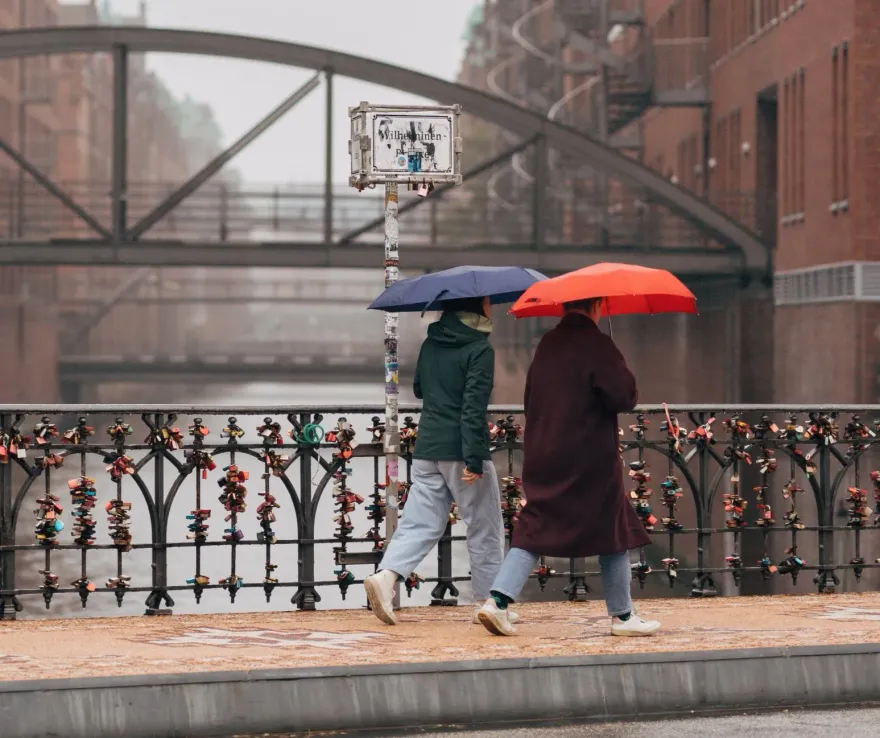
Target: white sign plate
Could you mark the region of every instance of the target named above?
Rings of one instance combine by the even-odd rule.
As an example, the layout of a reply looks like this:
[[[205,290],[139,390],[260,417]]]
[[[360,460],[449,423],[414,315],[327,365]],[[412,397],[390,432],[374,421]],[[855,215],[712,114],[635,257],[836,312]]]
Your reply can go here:
[[[451,115],[421,116],[401,114],[373,114],[372,119],[372,173],[391,174],[401,174],[405,173],[420,174],[453,175],[453,124]]]
[[[459,107],[455,106],[438,108],[393,108],[389,106],[371,106],[363,102],[358,108],[351,109],[351,185],[360,187],[387,182],[422,184],[460,183],[459,163],[461,146],[457,134]]]

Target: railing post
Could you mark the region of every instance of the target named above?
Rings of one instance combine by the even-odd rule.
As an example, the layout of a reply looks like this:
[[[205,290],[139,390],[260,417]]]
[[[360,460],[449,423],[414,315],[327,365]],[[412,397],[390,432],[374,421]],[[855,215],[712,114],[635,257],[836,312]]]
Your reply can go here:
[[[315,528],[312,493],[313,457],[311,448],[303,446],[299,460],[300,469],[299,494],[301,502],[302,518],[298,527],[299,538],[298,551],[298,575],[299,587],[291,599],[291,603],[301,610],[314,611],[321,598],[314,587],[315,577]],[[309,414],[301,414],[299,418],[300,429],[305,427],[313,421]]]
[[[173,608],[175,603],[167,592],[167,550],[165,546],[167,539],[167,512],[165,504],[165,489],[164,468],[165,460],[162,446],[158,445],[152,450],[156,455],[154,459],[154,486],[155,524],[152,534],[152,589],[146,600],[146,615],[171,615],[170,609],[162,609],[163,604],[168,608]],[[175,417],[155,414],[151,422],[146,414],[142,417],[152,431],[174,422]]]
[[[451,523],[447,525],[443,536],[438,543],[438,582],[431,593],[431,606],[456,606],[458,602],[457,598],[459,593],[452,581],[452,543],[451,539],[452,533]],[[446,598],[446,593],[451,594],[451,598]]]
[[[0,466],[0,546],[11,546],[15,544],[15,533],[13,519],[13,508],[14,498],[12,486],[12,465],[8,463]],[[15,550],[4,551],[0,551],[0,593],[15,590]],[[10,594],[0,594],[0,620],[14,620],[16,612],[21,611],[22,607],[17,598]],[[13,424],[12,416],[3,413],[0,417],[0,428],[7,429]]]
[[[819,490],[819,500],[817,500],[817,514],[819,527],[818,542],[818,571],[814,581],[820,593],[829,594],[835,593],[839,580],[835,572],[834,565],[835,554],[834,545],[834,516],[833,501],[831,497],[832,488],[831,455],[830,447],[826,445],[820,448],[818,454]]]

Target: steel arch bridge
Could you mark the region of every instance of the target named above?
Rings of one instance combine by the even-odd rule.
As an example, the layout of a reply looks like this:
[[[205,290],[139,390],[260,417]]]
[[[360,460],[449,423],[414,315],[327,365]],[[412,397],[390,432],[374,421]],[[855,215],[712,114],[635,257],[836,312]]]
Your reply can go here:
[[[450,104],[459,102],[467,113],[504,128],[524,140],[516,148],[476,167],[468,174],[476,175],[533,144],[550,147],[645,194],[651,203],[685,220],[701,234],[703,244],[713,241],[718,247],[655,243],[656,221],[643,221],[639,232],[622,242],[555,245],[541,243],[540,202],[547,182],[535,181],[533,231],[520,241],[471,243],[462,249],[431,242],[407,245],[403,260],[409,269],[436,269],[467,261],[494,264],[516,262],[554,272],[598,261],[619,259],[668,268],[689,276],[725,274],[766,278],[770,263],[770,251],[756,234],[703,199],[675,185],[651,169],[584,134],[517,105],[478,90],[363,57],[270,39],[197,31],[118,27],[61,27],[8,32],[0,35],[0,58],[103,52],[113,54],[113,160],[109,227],[1,138],[0,147],[49,193],[96,232],[96,238],[0,240],[0,264],[98,264],[154,266],[375,266],[377,247],[360,239],[380,225],[379,218],[334,239],[334,194],[330,179],[332,159],[328,148],[321,234],[304,243],[210,241],[198,238],[172,241],[143,238],[146,233],[200,188],[218,170],[316,87],[322,74],[327,86],[327,131],[331,131],[332,76],[342,75]],[[315,77],[281,104],[233,146],[133,224],[129,223],[130,186],[127,169],[127,136],[128,54],[144,52],[179,53],[242,59],[317,70]],[[427,201],[420,200],[401,207],[404,212]],[[443,187],[431,198],[442,199]]]

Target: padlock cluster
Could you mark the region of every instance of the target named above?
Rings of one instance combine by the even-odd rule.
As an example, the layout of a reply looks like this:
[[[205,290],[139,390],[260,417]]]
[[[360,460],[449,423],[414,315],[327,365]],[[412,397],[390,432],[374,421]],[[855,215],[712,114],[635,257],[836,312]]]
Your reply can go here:
[[[94,435],[94,427],[87,425],[87,418],[80,416],[76,426],[64,432],[62,436],[62,443],[73,445],[82,445],[88,442],[88,438]]]
[[[64,529],[64,523],[60,520],[59,515],[63,510],[58,497],[46,491],[37,501],[38,507],[34,512],[38,517],[38,521],[35,527],[35,536],[38,543],[45,546],[58,545],[57,535]]]
[[[188,531],[186,538],[197,543],[202,543],[207,540],[209,527],[209,523],[207,522],[211,515],[211,509],[194,509],[185,517],[189,521],[187,527]]]
[[[523,430],[522,426],[517,423],[513,415],[509,415],[498,419],[494,422],[489,421],[489,427],[490,441],[497,445],[513,445],[522,438]]]
[[[144,442],[156,448],[160,447],[173,451],[178,450],[184,446],[184,440],[180,428],[165,426],[151,430]]]
[[[130,512],[132,507],[131,503],[118,499],[111,499],[105,503],[105,512],[106,510],[110,536],[115,545],[124,551],[130,551],[132,547],[132,536],[130,528],[131,520]]]
[[[868,491],[864,489],[853,486],[848,488],[848,495],[846,500],[848,507],[848,519],[847,526],[851,528],[862,528],[867,526],[871,515],[873,511],[868,505]]]
[[[106,456],[104,460],[107,463],[106,470],[110,475],[112,481],[118,482],[126,475],[130,475],[135,473],[136,469],[135,463],[133,459],[121,452],[114,452]]]
[[[95,545],[95,538],[96,522],[92,516],[97,500],[97,494],[95,486],[96,480],[85,476],[81,476],[68,481],[68,486],[71,495],[73,523],[71,534],[76,545],[87,546]]]
[[[848,452],[848,456],[852,457],[858,453],[867,449],[872,439],[876,437],[876,431],[863,423],[859,415],[853,415],[849,423],[845,426],[844,433],[844,440],[849,441],[850,445]]]
[[[352,472],[349,461],[357,444],[354,440],[356,433],[345,417],[338,418],[336,427],[326,433],[325,440],[337,446],[333,454],[335,469],[333,474],[334,496],[334,521],[336,525],[334,536],[339,542],[333,550],[337,560],[346,551],[348,542],[352,537],[354,528],[350,515],[358,505],[364,503],[364,498],[352,491],[348,486],[348,478]],[[343,563],[334,571],[343,599],[345,598],[348,588],[355,580],[354,574]],[[377,537],[373,537],[374,546],[378,544]]]
[[[785,514],[783,520],[786,527],[793,530],[801,530],[806,527],[800,522],[800,516],[797,510],[797,496],[804,493],[804,489],[799,485],[795,479],[789,479],[784,486],[782,492],[783,498],[790,501],[790,508]]]
[[[233,599],[238,590],[242,588],[244,584],[244,581],[242,577],[235,574],[230,574],[230,575],[219,580],[219,584],[229,593]],[[196,577],[192,580],[207,579],[207,577]]]
[[[643,460],[636,460],[629,463],[629,476],[633,481],[635,486],[630,492],[631,501],[634,508],[645,529],[650,531],[654,529],[657,519],[653,513],[650,502],[653,492],[648,486],[651,476],[647,469],[647,463]]]
[[[227,424],[221,431],[221,438],[229,439],[229,443],[237,443],[240,438],[244,437],[245,431],[238,425],[236,417],[228,417]]]
[[[264,490],[257,494],[265,499],[257,506],[256,513],[261,530],[257,534],[257,539],[259,543],[268,544],[273,544],[277,541],[275,532],[272,526],[276,522],[275,509],[281,508],[273,494],[268,490]]]
[[[376,551],[384,549],[385,541],[382,529],[382,525],[385,520],[387,515],[385,495],[386,485],[378,482],[373,485],[373,492],[370,496],[369,504],[366,506],[367,516],[371,524],[370,529],[365,537],[371,540],[373,544],[373,550]],[[350,503],[356,503],[356,500],[351,500]],[[402,485],[399,484],[399,492]],[[402,503],[398,507],[403,508]],[[354,509],[352,504],[350,511]]]
[[[257,427],[257,431],[264,445],[264,446],[283,445],[282,429],[281,424],[273,420],[269,417],[265,417],[262,424]]]
[[[506,476],[501,479],[501,506],[504,523],[505,531],[508,536],[512,535],[513,530],[515,526],[520,512],[523,506],[523,498],[522,481],[519,477],[511,476]]]
[[[411,457],[414,452],[418,433],[418,426],[411,416],[406,416],[400,430],[400,452],[403,457]]]
[[[683,444],[687,442],[688,436],[688,432],[681,426],[677,417],[670,415],[667,410],[667,415],[665,419],[661,421],[660,430],[665,433],[669,452],[674,455],[680,455]]]
[[[35,424],[33,435],[34,442],[39,447],[45,446],[52,443],[53,439],[57,438],[59,434],[57,428],[56,424],[52,423],[50,418],[44,416],[39,423]]]
[[[747,526],[747,521],[745,518],[744,512],[749,503],[738,493],[738,482],[735,482],[733,491],[723,494],[724,509],[728,516],[725,522],[727,528],[736,529]]]
[[[131,425],[125,422],[123,418],[116,418],[113,424],[108,427],[106,432],[113,442],[115,444],[120,446],[125,444],[127,438],[132,435],[133,429]]]
[[[716,441],[712,427],[715,421],[715,417],[711,417],[705,422],[698,426],[693,430],[687,433],[686,439],[688,444],[694,446],[698,449],[702,449],[715,444]]]
[[[26,451],[32,441],[31,437],[23,435],[18,429],[13,427],[0,432],[0,464],[8,464],[11,458],[25,459],[27,455]]]
[[[386,428],[385,423],[379,416],[373,416],[371,419],[371,424],[367,429],[367,431],[370,435],[370,442],[374,444],[382,444],[384,437]]]
[[[235,463],[222,468],[226,475],[218,481],[218,485],[222,488],[222,492],[218,499],[223,506],[227,513],[225,520],[230,526],[224,530],[223,539],[230,542],[239,542],[245,534],[238,528],[238,515],[246,511],[246,503],[247,489],[244,483],[249,479],[249,472],[240,469]]]
[[[184,450],[184,458],[192,467],[200,472],[202,481],[207,479],[208,472],[216,469],[216,463],[211,454],[204,450],[203,445],[205,437],[210,434],[210,430],[204,425],[201,418],[194,418],[193,424],[188,427],[188,433],[193,440],[193,448]]]
[[[667,507],[668,515],[662,519],[662,523],[665,529],[669,531],[678,531],[683,529],[683,525],[676,519],[676,508],[679,501],[683,497],[683,492],[678,479],[674,476],[669,476],[660,484],[663,505]]]
[[[265,449],[263,456],[263,460],[267,474],[279,478],[285,475],[289,460],[289,457],[281,454],[271,449]]]

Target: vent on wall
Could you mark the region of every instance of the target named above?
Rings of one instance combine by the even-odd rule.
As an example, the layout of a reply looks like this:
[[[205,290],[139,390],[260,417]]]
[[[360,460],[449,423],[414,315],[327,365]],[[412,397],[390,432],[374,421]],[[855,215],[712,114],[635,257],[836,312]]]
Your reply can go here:
[[[847,262],[775,273],[774,282],[774,302],[776,306],[845,301],[880,301],[880,263],[868,262]]]

